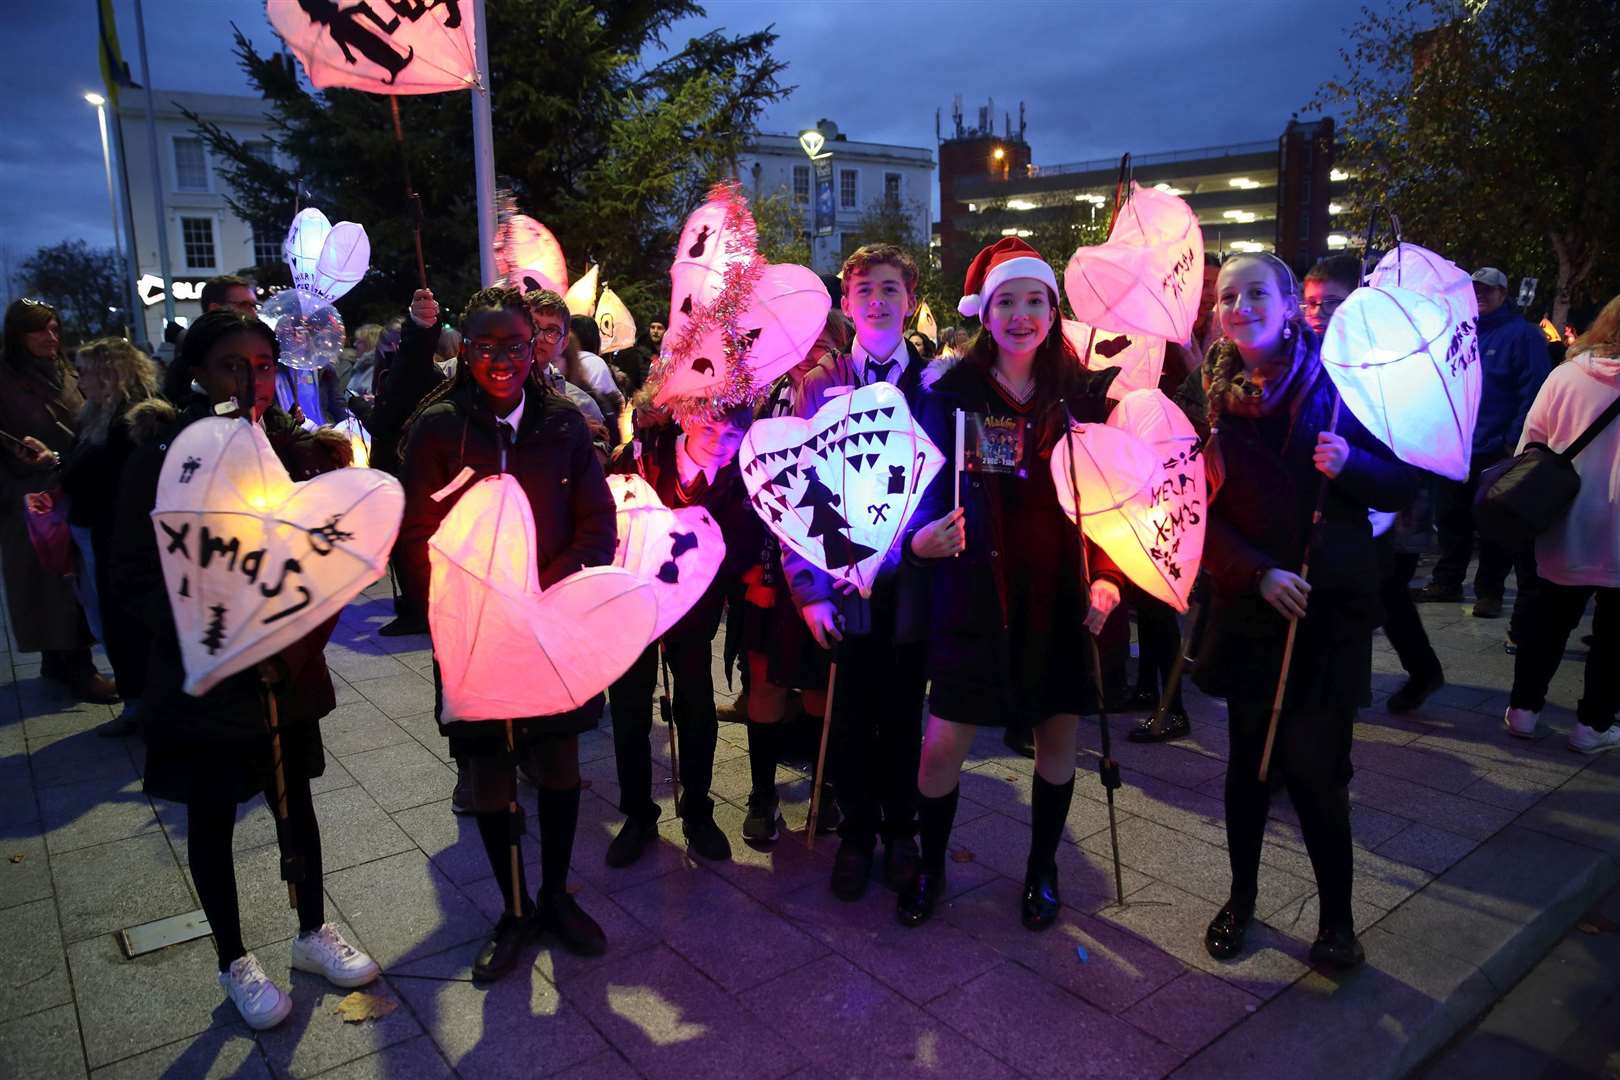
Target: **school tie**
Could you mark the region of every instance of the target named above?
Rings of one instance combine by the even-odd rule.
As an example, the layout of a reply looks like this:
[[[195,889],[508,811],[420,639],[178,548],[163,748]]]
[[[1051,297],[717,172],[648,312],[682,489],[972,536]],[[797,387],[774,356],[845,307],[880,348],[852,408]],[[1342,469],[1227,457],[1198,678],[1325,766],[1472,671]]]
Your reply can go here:
[[[901,362],[897,359],[890,359],[882,362],[868,357],[866,364],[864,385],[871,385],[881,382],[889,382],[889,373],[895,369]]]

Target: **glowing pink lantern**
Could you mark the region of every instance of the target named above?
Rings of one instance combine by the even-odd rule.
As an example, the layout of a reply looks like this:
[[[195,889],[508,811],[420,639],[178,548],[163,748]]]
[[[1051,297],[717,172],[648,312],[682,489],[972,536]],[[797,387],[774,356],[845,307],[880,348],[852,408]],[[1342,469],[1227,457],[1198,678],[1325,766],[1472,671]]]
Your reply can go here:
[[[786,545],[835,578],[850,582],[866,596],[928,485],[945,461],[941,452],[911,416],[903,394],[891,384],[877,383],[831,399],[809,419],[786,417],[755,421],[739,449],[739,464],[754,509],[771,531]]]
[[[664,506],[654,489],[639,475],[615,475],[607,478],[617,507],[617,545],[613,563],[652,585],[658,598],[658,620],[652,637],[660,638],[700,600],[713,581],[725,559],[726,547],[722,532],[708,511],[698,505],[671,510]]]
[[[1075,437],[1084,534],[1103,549],[1132,583],[1181,612],[1187,610],[1188,598],[1200,568],[1207,513],[1206,474],[1199,437],[1185,415],[1157,387],[1125,393],[1105,425],[1076,425]],[[1053,453],[1052,474],[1064,509],[1073,517],[1067,439],[1060,439]]]
[[[497,275],[525,292],[536,290],[547,290],[562,294],[567,291],[569,279],[564,254],[556,238],[544,224],[527,215],[514,214],[504,217],[497,229],[494,250]]]
[[[189,424],[173,441],[163,462],[152,517],[186,675],[185,692],[198,696],[228,677],[282,651],[328,620],[383,573],[401,522],[405,496],[397,479],[370,469],[342,469],[293,483],[259,426],[243,420],[208,418]]]
[[[1120,374],[1113,379],[1107,392],[1109,398],[1116,401],[1132,390],[1157,388],[1162,373],[1165,350],[1165,339],[1140,334],[1098,330],[1075,320],[1063,319],[1061,325],[1063,336],[1083,361],[1089,357],[1088,367],[1093,370],[1120,368]]]
[[[447,720],[498,720],[553,715],[581,707],[622,675],[652,640],[659,609],[652,585],[616,566],[586,568],[541,591],[538,582],[534,518],[528,499],[515,477],[503,473],[477,482],[461,496],[429,541],[430,576],[429,621],[443,692],[443,717]]]
[[[369,3],[344,0],[266,0],[266,15],[276,32],[298,58],[317,89],[341,87],[388,95],[408,95],[471,89],[481,84],[477,71],[473,5],[467,0],[419,0]]]
[[[1181,198],[1132,182],[1130,196],[1121,208],[1108,240],[1102,245],[1079,248],[1071,258],[1064,274],[1064,291],[1077,320],[1102,329],[1185,342],[1197,317],[1202,288],[1204,245],[1196,215]]]

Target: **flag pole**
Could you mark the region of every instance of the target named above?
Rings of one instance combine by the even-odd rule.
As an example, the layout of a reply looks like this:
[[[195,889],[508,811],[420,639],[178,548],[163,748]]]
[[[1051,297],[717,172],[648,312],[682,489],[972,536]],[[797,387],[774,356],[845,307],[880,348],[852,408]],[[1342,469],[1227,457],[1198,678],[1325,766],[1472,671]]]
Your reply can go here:
[[[474,0],[474,30],[480,84],[472,89],[472,107],[480,269],[481,284],[490,285],[496,277],[493,247],[495,226],[494,163],[491,111],[491,75],[488,56],[488,26],[485,0]]]
[[[155,119],[155,105],[152,73],[148,59],[142,0],[134,0],[135,18],[139,53],[142,65],[147,112],[146,121],[152,178],[156,231],[163,291],[164,329],[174,320],[175,312],[161,169]]]

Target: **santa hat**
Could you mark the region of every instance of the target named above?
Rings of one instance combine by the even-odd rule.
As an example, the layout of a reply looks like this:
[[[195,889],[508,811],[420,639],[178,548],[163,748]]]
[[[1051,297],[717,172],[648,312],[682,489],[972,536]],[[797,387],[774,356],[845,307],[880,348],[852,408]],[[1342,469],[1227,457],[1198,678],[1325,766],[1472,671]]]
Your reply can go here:
[[[1044,283],[1057,295],[1058,289],[1054,271],[1029,244],[1016,237],[1006,237],[982,249],[970,264],[966,275],[964,293],[956,308],[963,317],[979,317],[998,286],[1007,281],[1019,278],[1033,278]]]

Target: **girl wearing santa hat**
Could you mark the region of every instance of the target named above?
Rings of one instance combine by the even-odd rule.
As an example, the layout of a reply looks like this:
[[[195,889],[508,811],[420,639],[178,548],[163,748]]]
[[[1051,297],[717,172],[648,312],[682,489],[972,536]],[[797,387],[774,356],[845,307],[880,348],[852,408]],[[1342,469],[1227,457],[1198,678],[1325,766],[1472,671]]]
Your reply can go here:
[[[906,557],[929,568],[932,609],[928,663],[930,680],[929,715],[918,774],[921,865],[910,886],[901,892],[896,916],[906,926],[928,921],[946,885],[945,855],[958,801],[960,769],[979,728],[1017,724],[1034,730],[1037,757],[1032,796],[1032,835],[1021,907],[1022,922],[1033,931],[1052,926],[1060,906],[1055,857],[1073,794],[1078,714],[1095,706],[1096,691],[1081,661],[1087,632],[1095,634],[1118,601],[1122,575],[1097,549],[1090,549],[1093,582],[1085,583],[1079,533],[1061,508],[1049,466],[1051,452],[1066,430],[1065,410],[1079,422],[1101,422],[1109,412],[1105,392],[1116,371],[1087,372],[1058,330],[1058,287],[1054,272],[1027,243],[1007,237],[980,252],[969,267],[960,313],[983,322],[959,362],[937,381],[921,405],[920,419],[938,446],[953,457],[959,429],[969,450],[966,470],[959,476],[946,469],[932,482],[905,538]]]

